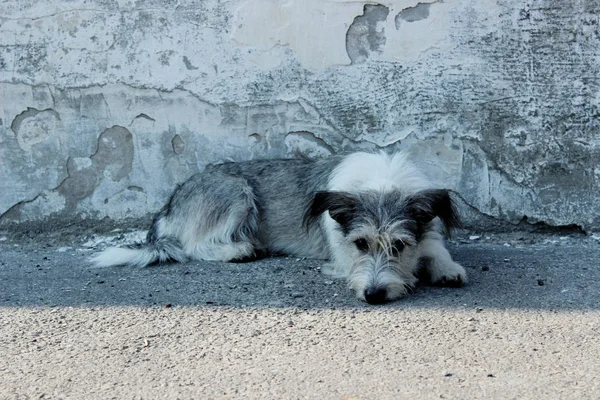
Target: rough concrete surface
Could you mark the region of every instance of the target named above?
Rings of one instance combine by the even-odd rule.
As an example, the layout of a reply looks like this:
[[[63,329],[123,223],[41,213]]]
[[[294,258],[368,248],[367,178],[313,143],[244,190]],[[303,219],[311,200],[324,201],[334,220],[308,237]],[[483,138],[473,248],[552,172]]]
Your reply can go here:
[[[158,210],[176,184],[211,162],[268,157],[288,157],[298,154],[317,156],[358,149],[407,149],[428,168],[433,181],[457,191],[474,212],[505,222],[542,222],[552,225],[577,225],[591,232],[600,228],[600,175],[599,102],[600,1],[512,0],[421,1],[289,0],[192,0],[164,1],[10,0],[0,3],[0,223],[80,218],[89,219],[139,217]]]
[[[458,236],[449,246],[456,260],[466,267],[471,282],[461,289],[418,287],[410,297],[382,306],[369,306],[356,300],[342,282],[333,281],[319,272],[320,261],[276,258],[245,264],[194,262],[137,269],[90,267],[85,257],[107,244],[134,240],[140,233],[124,231],[98,236],[74,227],[68,235],[56,231],[30,238],[5,235],[0,242],[0,399],[255,399],[526,399],[598,399],[600,360],[600,294],[596,288],[600,277],[600,244],[597,237],[518,234]]]

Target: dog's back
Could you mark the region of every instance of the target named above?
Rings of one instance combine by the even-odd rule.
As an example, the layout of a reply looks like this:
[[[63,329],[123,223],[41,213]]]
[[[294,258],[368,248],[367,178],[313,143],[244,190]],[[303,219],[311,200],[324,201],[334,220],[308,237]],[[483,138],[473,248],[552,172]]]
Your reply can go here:
[[[194,175],[174,191],[167,203],[154,219],[145,243],[121,248],[108,248],[91,260],[99,266],[123,265],[142,266],[170,260],[180,261],[186,258],[227,261],[234,261],[250,258],[266,252],[278,254],[292,254],[305,257],[327,258],[327,250],[325,240],[318,225],[307,230],[302,227],[305,211],[315,192],[326,189],[330,173],[342,160],[343,156],[334,156],[324,159],[292,159],[258,160],[210,165],[202,172]]]

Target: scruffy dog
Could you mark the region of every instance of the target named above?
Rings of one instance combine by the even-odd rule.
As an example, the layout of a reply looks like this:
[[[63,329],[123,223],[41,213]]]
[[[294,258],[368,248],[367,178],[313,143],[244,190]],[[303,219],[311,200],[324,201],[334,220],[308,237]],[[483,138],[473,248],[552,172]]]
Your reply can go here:
[[[109,248],[91,259],[99,266],[125,265],[140,266],[171,260],[182,261],[188,259],[230,261],[249,261],[272,253],[331,260],[323,267],[324,272],[346,280],[359,298],[371,304],[383,303],[404,296],[417,281],[417,274],[433,284],[458,287],[466,282],[466,273],[463,267],[452,260],[443,243],[442,228],[448,232],[459,224],[458,214],[447,190],[434,188],[403,152],[391,155],[359,152],[347,155],[337,155],[322,159],[261,160],[208,166],[204,172],[196,174],[176,189],[165,206],[155,217],[145,242],[124,248]]]

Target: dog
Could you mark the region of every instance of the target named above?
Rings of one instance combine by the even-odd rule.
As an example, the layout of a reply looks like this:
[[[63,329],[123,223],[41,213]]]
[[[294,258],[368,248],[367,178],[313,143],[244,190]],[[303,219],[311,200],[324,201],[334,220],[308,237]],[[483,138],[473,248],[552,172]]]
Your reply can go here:
[[[328,260],[321,271],[338,278],[344,278],[358,298],[370,304],[385,303],[407,295],[420,278],[434,285],[459,287],[467,282],[466,270],[452,259],[444,244],[443,232],[449,233],[460,224],[456,207],[448,190],[435,188],[404,152],[394,154],[357,152],[345,155],[335,155],[321,159],[290,159],[260,160],[210,165],[202,172],[194,175],[175,190],[166,204],[154,218],[145,242],[121,248],[110,247],[91,259],[98,266],[130,265],[139,267],[170,261],[182,262],[188,259],[233,262],[251,261],[269,255],[286,255]]]

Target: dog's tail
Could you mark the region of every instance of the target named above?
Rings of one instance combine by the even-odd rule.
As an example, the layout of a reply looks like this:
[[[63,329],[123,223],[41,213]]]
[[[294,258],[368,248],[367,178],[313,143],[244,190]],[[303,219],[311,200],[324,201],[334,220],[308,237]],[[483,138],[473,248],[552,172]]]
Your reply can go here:
[[[123,265],[138,267],[143,267],[158,262],[175,261],[182,262],[186,260],[186,255],[178,240],[173,238],[164,237],[156,240],[136,244],[124,247],[110,247],[90,259],[96,266],[105,267]]]

